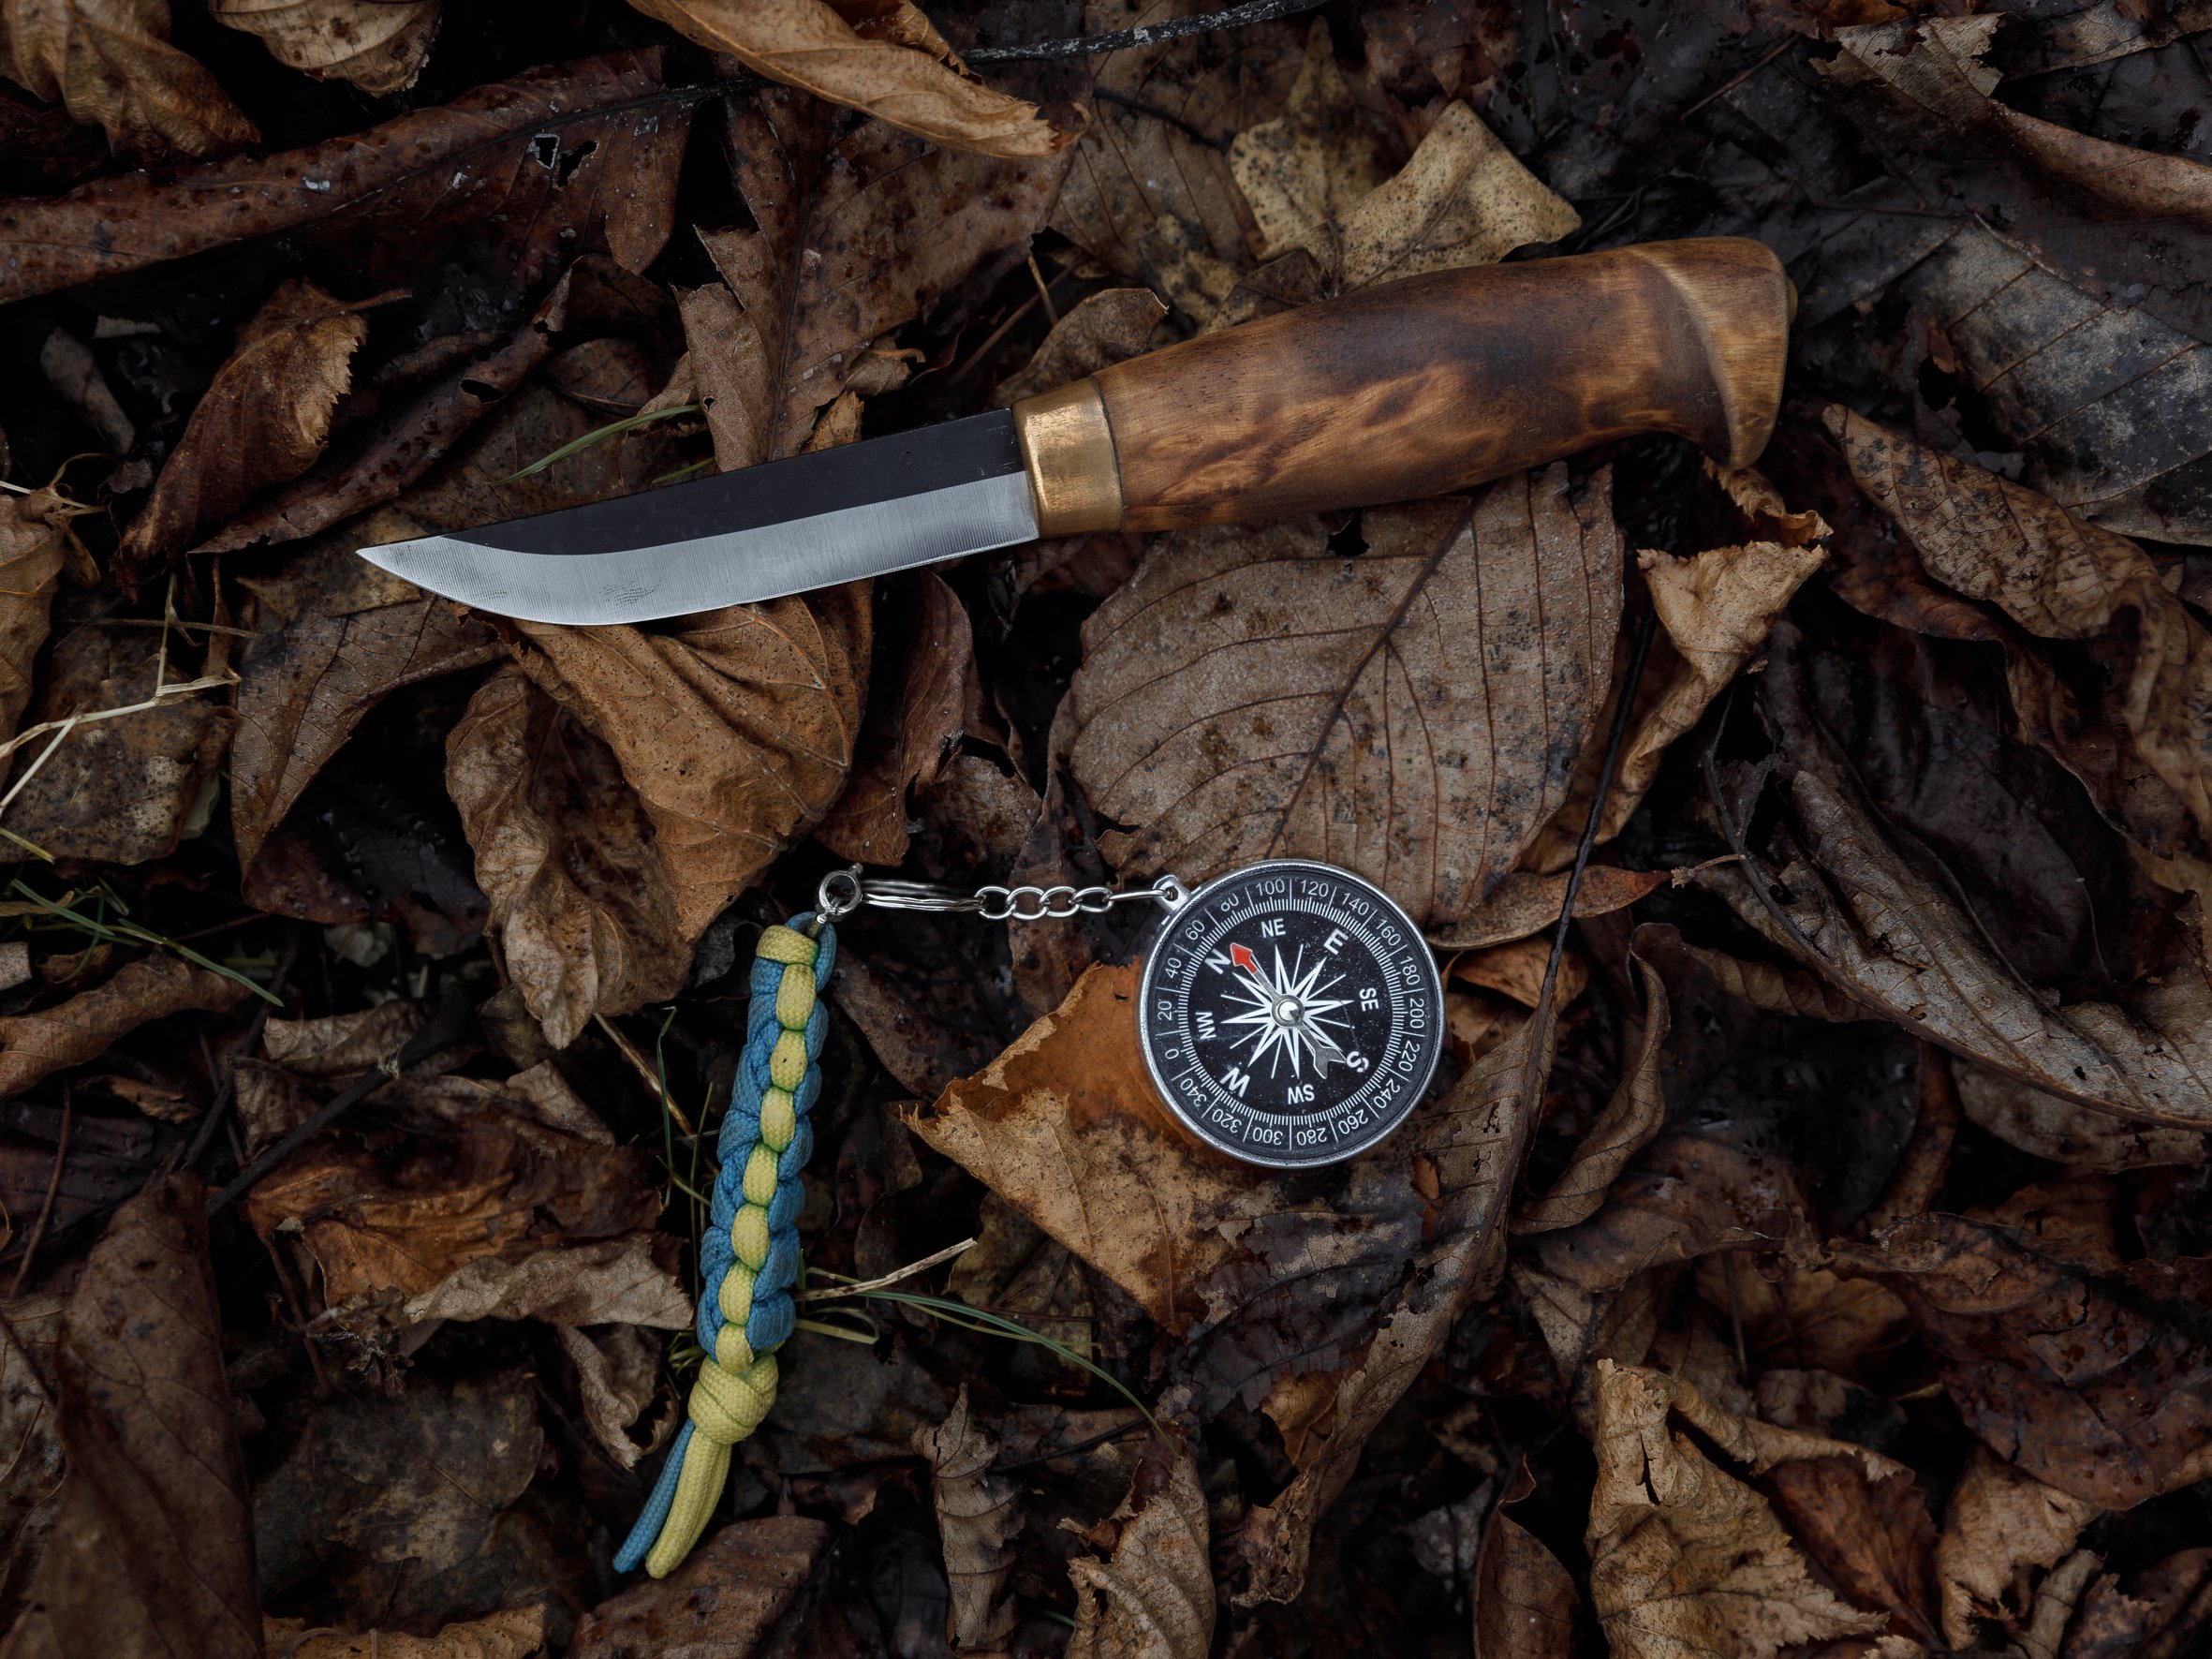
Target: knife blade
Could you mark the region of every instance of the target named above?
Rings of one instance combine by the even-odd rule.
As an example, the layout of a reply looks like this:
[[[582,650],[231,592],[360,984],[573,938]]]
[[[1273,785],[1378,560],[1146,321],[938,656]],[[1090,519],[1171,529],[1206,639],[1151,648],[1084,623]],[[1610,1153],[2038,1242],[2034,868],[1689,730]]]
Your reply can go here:
[[[600,624],[647,621],[804,591],[1055,535],[1253,521],[1445,494],[1632,435],[1674,432],[1733,467],[1747,465],[1764,446],[1778,409],[1794,293],[1771,250],[1747,238],[1710,238],[1636,245],[1557,259],[1438,272],[1368,289],[1188,340],[991,413],[546,514],[359,550],[364,558],[420,587],[481,610],[540,623]]]

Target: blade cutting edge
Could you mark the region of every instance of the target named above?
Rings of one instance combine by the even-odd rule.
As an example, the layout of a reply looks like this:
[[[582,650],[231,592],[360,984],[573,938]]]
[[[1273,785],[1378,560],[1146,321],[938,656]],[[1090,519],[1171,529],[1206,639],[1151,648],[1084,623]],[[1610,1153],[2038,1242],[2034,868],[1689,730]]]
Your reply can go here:
[[[1037,532],[1031,496],[1009,414],[998,412],[645,493],[472,530],[361,549],[361,557],[420,587],[484,611],[529,621],[588,625],[643,621],[717,609],[888,573],[1032,540]]]

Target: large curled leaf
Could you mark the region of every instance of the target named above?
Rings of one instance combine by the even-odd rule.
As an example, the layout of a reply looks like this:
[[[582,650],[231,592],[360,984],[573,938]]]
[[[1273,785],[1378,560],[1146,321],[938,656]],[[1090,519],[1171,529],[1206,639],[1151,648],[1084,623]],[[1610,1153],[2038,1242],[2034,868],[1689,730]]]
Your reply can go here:
[[[1134,1471],[1129,1491],[1110,1520],[1119,1531],[1108,1560],[1080,1556],[1069,1564],[1076,1591],[1077,1619],[1068,1645],[1069,1659],[1202,1659],[1209,1652],[1217,1611],[1209,1558],[1210,1528],[1206,1501],[1192,1455],[1179,1441],[1152,1444]]]
[[[1447,929],[1480,904],[1565,797],[1568,778],[1605,694],[1620,603],[1620,554],[1604,477],[1572,494],[1564,466],[1503,481],[1470,505],[1452,498],[1365,513],[1366,552],[1355,560],[1333,556],[1318,522],[1178,532],[1157,540],[1139,573],[1084,625],[1085,657],[1066,706],[1068,763],[1100,815],[1130,827],[1102,839],[1102,850],[1134,875],[1171,869],[1191,881],[1262,857],[1308,856],[1357,871],[1391,893],[1424,928]]]
[[[258,131],[203,67],[170,43],[170,14],[167,0],[7,0],[0,8],[0,71],[42,98],[62,101],[74,120],[102,126],[117,153],[148,161],[221,154],[258,140]]]
[[[209,8],[220,22],[260,37],[273,56],[294,69],[346,80],[369,94],[390,94],[412,86],[427,59],[440,16],[440,0],[216,0]]]
[[[262,1652],[248,1489],[222,1359],[221,1328],[200,1184],[188,1175],[160,1178],[122,1208],[91,1256],[65,1319],[55,1356],[55,1388],[68,1471],[54,1534],[29,1591],[29,1606],[0,1649],[12,1659],[185,1651],[213,1659],[260,1659]]]
[[[833,102],[854,105],[940,145],[1013,158],[1055,155],[1075,138],[1079,126],[1058,127],[1031,104],[990,88],[965,67],[911,0],[897,0],[891,6],[833,6],[826,0],[631,0],[636,7],[708,48],[728,52],[755,71]]]

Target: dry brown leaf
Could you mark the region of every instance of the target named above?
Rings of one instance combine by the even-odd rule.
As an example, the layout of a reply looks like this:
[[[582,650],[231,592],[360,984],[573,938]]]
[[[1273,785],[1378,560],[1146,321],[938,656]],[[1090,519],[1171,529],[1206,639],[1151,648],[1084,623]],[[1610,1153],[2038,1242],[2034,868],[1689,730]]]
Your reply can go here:
[[[1862,490],[1887,512],[1914,545],[1929,575],[1968,596],[1993,603],[2028,632],[2042,638],[2087,643],[2126,689],[2120,704],[2138,754],[2186,806],[2201,835],[2212,837],[2212,634],[2161,582],[2157,569],[2135,542],[2076,518],[2049,498],[1970,465],[1936,453],[1845,409],[1831,407],[1827,417]]]
[[[2196,1165],[2206,1157],[2206,1141],[2204,1133],[2160,1126],[2131,1123],[2072,1103],[2003,1074],[1962,1060],[1953,1066],[1963,1115],[2009,1145],[2077,1171],[2108,1172],[2161,1165]]]
[[[34,670],[38,652],[47,638],[52,600],[67,557],[66,542],[69,504],[49,489],[23,495],[0,492],[0,742],[12,737],[34,689]]]
[[[6,1467],[0,1471],[0,1621],[12,1624],[22,1606],[55,1524],[66,1465],[53,1399],[54,1355],[67,1297],[43,1294],[17,1298],[0,1307],[13,1340],[0,1343],[0,1444],[9,1448]]]
[[[230,754],[232,824],[246,891],[255,892],[254,869],[261,848],[326,763],[385,696],[403,686],[494,660],[501,648],[489,625],[457,616],[450,604],[382,571],[355,555],[354,547],[421,533],[413,520],[380,510],[330,541],[302,549],[277,574],[244,579],[258,604],[258,635],[246,650],[235,700],[238,722]]]
[[[1101,851],[1133,875],[1172,870],[1191,881],[1259,858],[1305,855],[1353,869],[1391,893],[1425,929],[1448,930],[1478,906],[1556,808],[1605,692],[1620,601],[1619,549],[1603,473],[1577,496],[1562,465],[1504,481],[1469,506],[1453,498],[1368,511],[1363,522],[1369,550],[1353,561],[1332,556],[1318,522],[1178,532],[1158,539],[1136,576],[1084,624],[1084,661],[1068,694],[1069,764],[1100,815],[1134,828],[1100,837]]]
[[[1494,262],[1517,247],[1557,241],[1581,226],[1580,214],[1524,167],[1465,103],[1453,101],[1440,113],[1401,171],[1347,211],[1331,230],[1335,265],[1344,288],[1353,289],[1439,270]]]
[[[1326,1439],[1309,1449],[1297,1476],[1272,1502],[1249,1513],[1236,1544],[1250,1578],[1238,1598],[1241,1605],[1295,1601],[1305,1585],[1314,1526],[1354,1474],[1366,1442],[1437,1354],[1468,1304],[1497,1281],[1503,1214],[1532,1129],[1534,1110],[1553,1059],[1554,1021],[1541,1016],[1526,1021],[1509,1041],[1483,1057],[1408,1126],[1434,1205],[1410,1272],[1379,1312],[1375,1338],[1355,1365],[1338,1375],[1323,1414],[1329,1424]]]
[[[1532,1199],[1510,1219],[1512,1232],[1529,1234],[1572,1226],[1589,1218],[1602,1206],[1608,1189],[1631,1160],[1658,1133],[1666,1120],[1666,1105],[1659,1072],[1672,1020],[1665,982],[1646,962],[1635,961],[1645,1001],[1642,1047],[1603,1111],[1578,1146],[1568,1167],[1543,1196]]]
[[[1860,1447],[1718,1412],[1691,1385],[1658,1372],[1600,1359],[1595,1370],[1597,1480],[1588,1521],[1592,1603],[1612,1651],[1625,1659],[1680,1659],[1687,1654],[1725,1652],[1769,1659],[1792,1644],[1876,1634],[1887,1620],[1853,1607],[1817,1579],[1764,1498],[1674,1424],[1677,1418],[1711,1442],[1723,1458],[1754,1476],[1795,1459],[1840,1457],[1853,1459],[1871,1479],[1904,1474],[1897,1465]]]
[[[637,8],[713,51],[730,52],[756,72],[837,103],[854,106],[942,146],[1004,157],[1032,158],[1054,156],[1077,138],[1082,126],[1056,126],[1036,106],[988,87],[962,65],[910,0],[896,0],[886,18],[875,6],[863,8],[864,25],[859,30],[825,0],[631,0]]]
[[[1329,253],[1328,227],[1384,180],[1388,164],[1381,135],[1359,108],[1337,67],[1328,24],[1317,19],[1308,28],[1305,57],[1279,116],[1246,128],[1230,143],[1229,165],[1260,231],[1259,257],[1270,259],[1303,246],[1320,258]]]
[[[104,127],[116,153],[142,161],[217,155],[258,141],[260,134],[203,67],[168,42],[171,20],[167,0],[7,0],[0,8],[0,71],[41,98],[65,104],[73,120]]]
[[[1005,407],[1022,399],[1066,385],[1160,345],[1168,309],[1151,290],[1142,288],[1115,288],[1090,294],[1058,318],[1024,369],[1001,381],[994,393],[994,404]]]
[[[113,574],[126,588],[204,530],[228,520],[261,491],[297,478],[319,457],[330,436],[333,411],[350,385],[350,360],[368,334],[364,318],[302,278],[283,283],[239,332],[232,351],[195,407],[146,504],[133,520],[114,555]]]
[[[551,1124],[527,1101],[475,1080],[442,1078],[388,1085],[381,1109],[399,1113],[411,1133],[354,1147],[342,1140],[316,1143],[263,1179],[242,1203],[243,1213],[266,1240],[293,1240],[325,1306],[345,1328],[402,1327],[432,1319],[534,1318],[559,1325],[633,1324],[677,1329],[690,1321],[688,1303],[673,1272],[674,1243],[650,1231],[658,1210],[645,1153]]]
[[[388,95],[411,87],[427,60],[439,21],[441,0],[212,0],[210,10],[219,22],[260,37],[272,55],[288,67],[320,78],[338,77],[372,95]]]
[[[2046,1486],[1977,1444],[1948,1503],[1938,1556],[1943,1637],[1954,1648],[1964,1649],[1973,1640],[1977,1618],[2020,1619],[2028,1611],[2011,1599],[2027,1568],[2050,1569],[2070,1552],[2084,1527],[2102,1514],[2097,1505]]]
[[[1763,1368],[1807,1369],[1845,1378],[1874,1377],[1910,1336],[1910,1315],[1903,1301],[1879,1283],[1786,1260],[1762,1262],[1744,1252],[1725,1252],[1702,1257],[1696,1266],[1696,1287],[1708,1307],[1742,1329],[1746,1350],[1755,1365]]]
[[[821,818],[845,784],[859,728],[872,621],[867,583],[691,617],[680,631],[650,633],[629,627],[574,629],[526,623],[523,669],[607,745],[653,828],[654,847],[668,874],[676,940],[686,947],[786,845]],[[649,969],[680,976],[689,963],[682,951]],[[608,809],[583,795],[569,807],[578,818]]]
[[[122,1208],[89,1257],[63,1321],[54,1358],[57,1408],[68,1467],[52,1539],[29,1588],[29,1605],[0,1648],[7,1659],[186,1652],[211,1659],[262,1659],[253,1512],[225,1370],[216,1288],[208,1258],[204,1188],[189,1175],[158,1178]]]
[[[1898,1470],[1875,1477],[1853,1457],[1835,1455],[1789,1459],[1771,1467],[1759,1483],[1794,1543],[1852,1605],[1887,1615],[1883,1642],[1901,1658],[1941,1650],[1939,1633],[1938,1535],[1924,1495],[1909,1472]]]
[[[1007,1592],[1015,1560],[1009,1542],[1022,1527],[1019,1485],[990,1471],[1000,1451],[998,1442],[972,1420],[965,1384],[944,1423],[915,1433],[913,1448],[931,1463],[935,1506],[950,1593],[945,1638],[954,1649],[998,1649],[1012,1635],[1017,1611]]]
[[[981,704],[971,627],[966,608],[939,575],[925,570],[898,584],[899,601],[890,606],[893,632],[877,649],[877,689],[860,733],[857,758],[845,789],[814,832],[816,838],[841,860],[887,866],[901,864],[908,848],[908,791],[934,782]]]
[[[1485,1520],[1474,1567],[1472,1659],[1572,1659],[1577,1611],[1582,1599],[1572,1578],[1545,1546],[1506,1512],[1535,1489],[1525,1459]]]
[[[128,962],[103,984],[42,1011],[0,1017],[0,1099],[17,1094],[51,1074],[96,1059],[121,1036],[145,1023],[187,1012],[223,1013],[236,1007],[249,993],[239,981],[160,955]]]
[[[1987,1216],[1928,1214],[1899,1222],[1868,1244],[1832,1242],[1828,1256],[1838,1272],[1875,1278],[1903,1297],[1967,1428],[1994,1451],[2042,1481],[2093,1503],[2122,1509],[2194,1482],[2212,1471],[2212,1346],[2190,1309],[2212,1288],[2212,1259],[2121,1261],[2114,1245],[2110,1196],[2091,1184],[2027,1189]]]
[[[1533,937],[1461,953],[1451,961],[1446,976],[1448,989],[1455,985],[1470,985],[1494,993],[1532,1011],[1539,1004],[1551,956],[1551,939]],[[1571,1004],[1589,985],[1589,966],[1580,954],[1570,949],[1562,954],[1554,987],[1554,1001],[1560,1009]]]
[[[492,919],[509,970],[554,1048],[566,1047],[597,1013],[622,1013],[675,994],[689,965],[677,893],[654,827],[623,779],[614,756],[584,725],[512,667],[485,681],[448,739],[447,784],[476,855],[477,880],[492,901]]]
[[[1566,901],[1569,872],[1544,875],[1526,870],[1508,871],[1489,895],[1449,928],[1429,930],[1430,942],[1438,951],[1473,950],[1523,939],[1556,926]],[[1611,913],[1624,909],[1669,883],[1668,871],[1634,871],[1592,863],[1586,867],[1576,891],[1574,914],[1579,918]]]
[[[751,1654],[796,1596],[833,1535],[825,1521],[791,1515],[740,1521],[721,1528],[696,1548],[683,1565],[666,1578],[641,1580],[585,1615],[578,1625],[569,1659],[628,1659],[632,1655]]]
[[[479,1619],[447,1625],[430,1637],[381,1631],[358,1634],[312,1626],[300,1619],[265,1619],[264,1646],[271,1659],[532,1659],[543,1652],[547,1637],[547,1608],[542,1605],[507,1609]]]
[[[641,1458],[658,1444],[661,1434],[655,1432],[652,1444],[641,1444],[628,1431],[657,1395],[668,1338],[651,1327],[632,1324],[591,1326],[557,1326],[554,1332],[577,1370],[579,1397],[583,1417],[596,1441],[622,1469],[633,1469]],[[656,1428],[672,1432],[675,1424],[664,1415]]]
[[[64,633],[52,648],[44,686],[31,711],[40,723],[132,706],[130,714],[78,724],[56,743],[51,737],[27,746],[13,756],[14,798],[7,810],[7,828],[51,855],[130,865],[148,863],[174,852],[183,838],[202,829],[214,806],[220,763],[235,721],[234,712],[211,700],[211,691],[167,696],[146,708],[163,671],[163,637],[153,630],[104,628],[94,624]],[[171,659],[165,669],[169,684],[189,678]],[[20,841],[0,850],[0,858],[22,859]]]
[[[1068,1564],[1076,1597],[1076,1624],[1068,1641],[1067,1659],[1203,1659],[1210,1650],[1216,1617],[1216,1600],[1209,1556],[1211,1533],[1207,1502],[1192,1454],[1180,1439],[1150,1441],[1133,1474],[1129,1491],[1107,1523],[1119,1529],[1108,1560],[1079,1556]]]

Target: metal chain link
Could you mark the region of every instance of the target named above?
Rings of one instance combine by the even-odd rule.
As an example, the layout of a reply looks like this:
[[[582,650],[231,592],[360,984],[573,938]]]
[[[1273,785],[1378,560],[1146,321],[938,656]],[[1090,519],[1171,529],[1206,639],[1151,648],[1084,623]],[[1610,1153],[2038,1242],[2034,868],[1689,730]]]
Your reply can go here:
[[[971,893],[946,885],[893,879],[864,879],[858,865],[825,876],[817,893],[820,913],[835,921],[865,905],[877,908],[942,913],[974,913],[988,921],[1026,922],[1071,918],[1080,914],[1105,914],[1116,905],[1150,901],[1172,911],[1187,900],[1187,890],[1175,876],[1163,876],[1146,888],[1118,891],[1103,886],[987,885]]]

